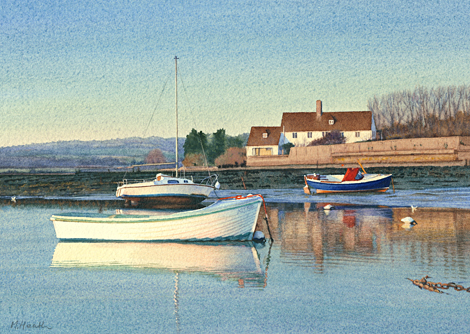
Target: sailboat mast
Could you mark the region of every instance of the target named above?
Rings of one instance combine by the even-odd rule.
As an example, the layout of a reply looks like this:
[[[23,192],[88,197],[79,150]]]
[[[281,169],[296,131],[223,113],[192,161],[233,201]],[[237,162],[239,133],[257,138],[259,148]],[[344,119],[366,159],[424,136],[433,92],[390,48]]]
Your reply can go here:
[[[176,125],[176,136],[175,140],[176,146],[176,177],[178,177],[178,109],[177,86],[177,61],[178,59],[176,55],[175,57],[175,101],[175,105]]]

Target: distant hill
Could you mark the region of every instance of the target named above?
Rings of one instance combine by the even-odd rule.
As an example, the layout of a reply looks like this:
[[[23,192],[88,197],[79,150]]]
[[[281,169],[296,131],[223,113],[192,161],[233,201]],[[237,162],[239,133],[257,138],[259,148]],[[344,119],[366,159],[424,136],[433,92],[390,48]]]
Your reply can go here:
[[[175,161],[175,138],[171,138],[151,137],[147,138],[131,137],[131,138],[106,140],[102,141],[63,141],[47,143],[7,147],[0,147],[0,168],[69,168],[92,167],[123,167],[138,164],[143,164],[149,152],[154,149],[161,149],[168,162]],[[178,143],[178,152],[180,161],[183,159],[185,138],[179,138]],[[242,134],[246,144],[249,134]]]
[[[134,164],[142,164],[150,151],[157,148],[161,150],[169,162],[175,160],[175,138],[167,138],[155,137],[143,138],[133,137],[131,138],[106,140],[102,141],[65,141],[0,148],[0,168],[42,168],[65,167],[70,168],[94,166],[101,167],[113,167],[128,166]],[[185,138],[179,138],[178,143],[179,156],[182,158],[184,153],[183,147]]]

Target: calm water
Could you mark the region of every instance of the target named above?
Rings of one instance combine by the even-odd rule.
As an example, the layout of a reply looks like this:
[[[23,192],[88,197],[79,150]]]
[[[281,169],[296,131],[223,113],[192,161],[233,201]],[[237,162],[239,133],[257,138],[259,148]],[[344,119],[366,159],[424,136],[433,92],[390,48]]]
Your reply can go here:
[[[270,229],[275,242],[262,245],[249,243],[74,243],[58,242],[49,218],[53,213],[70,211],[113,212],[118,208],[104,196],[76,200],[58,199],[36,202],[19,197],[17,205],[5,200],[0,207],[1,254],[0,307],[0,332],[95,333],[303,333],[468,333],[470,329],[470,293],[451,289],[442,294],[420,289],[405,278],[419,279],[428,274],[434,282],[454,282],[470,288],[470,191],[466,187],[428,190],[389,192],[385,194],[346,196],[305,196],[301,189],[251,191],[265,195]],[[400,218],[412,216],[419,224],[410,229],[403,228]],[[268,233],[265,223],[260,217],[258,229]],[[330,212],[322,209],[327,203],[335,206]],[[233,195],[230,191],[218,192],[219,197]],[[41,327],[23,330],[22,324]],[[413,213],[410,204],[419,207]]]

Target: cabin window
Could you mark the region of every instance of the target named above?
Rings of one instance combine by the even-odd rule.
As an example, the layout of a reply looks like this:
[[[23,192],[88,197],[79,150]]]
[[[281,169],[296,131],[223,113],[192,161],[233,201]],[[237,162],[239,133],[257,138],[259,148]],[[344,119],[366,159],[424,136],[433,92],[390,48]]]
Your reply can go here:
[[[312,132],[308,132],[307,135],[308,138],[312,138]]]
[[[168,180],[168,184],[177,184],[180,182],[177,180]]]
[[[267,138],[268,136],[268,135],[265,131],[262,136],[263,138]]]
[[[333,125],[334,124],[334,120],[329,120],[329,125]]]
[[[188,183],[188,180],[184,180],[184,183]]]
[[[360,137],[360,132],[355,132],[355,137]]]
[[[292,133],[292,138],[297,138],[297,133]]]

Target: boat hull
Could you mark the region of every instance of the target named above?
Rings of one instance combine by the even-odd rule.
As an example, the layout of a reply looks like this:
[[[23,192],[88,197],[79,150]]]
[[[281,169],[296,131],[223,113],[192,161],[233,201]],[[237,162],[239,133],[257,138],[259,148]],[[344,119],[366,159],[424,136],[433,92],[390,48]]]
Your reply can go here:
[[[215,188],[211,186],[195,184],[172,184],[156,185],[151,182],[139,184],[127,184],[117,187],[116,196],[125,200],[127,205],[133,206],[158,208],[163,207],[167,208],[190,207],[195,207],[208,198],[210,194]]]
[[[389,189],[392,177],[392,174],[384,175],[377,174],[372,177],[365,178],[364,180],[353,181],[339,182],[320,180],[313,180],[306,177],[306,183],[310,189],[314,189],[316,193],[343,193],[366,192],[385,192]]]
[[[53,222],[57,238],[64,240],[92,240],[125,241],[203,241],[212,240],[216,241],[229,240],[252,240],[258,217],[260,207],[263,200],[259,197],[255,196],[243,199],[219,201],[202,209],[180,212],[164,216],[111,215],[95,214],[87,215],[70,213],[61,215],[54,215],[50,218]]]

